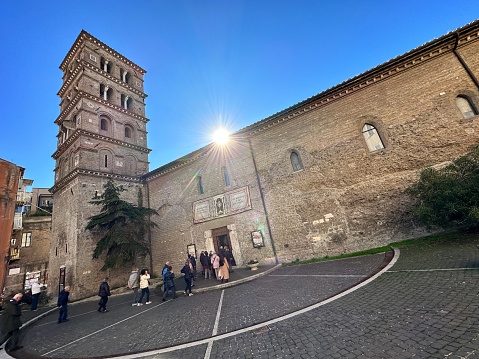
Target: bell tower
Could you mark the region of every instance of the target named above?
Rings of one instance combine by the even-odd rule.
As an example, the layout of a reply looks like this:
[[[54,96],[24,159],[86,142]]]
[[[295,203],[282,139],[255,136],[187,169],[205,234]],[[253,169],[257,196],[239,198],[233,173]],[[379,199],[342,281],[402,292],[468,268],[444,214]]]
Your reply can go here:
[[[139,177],[148,172],[148,156],[146,124],[149,120],[145,116],[145,100],[147,96],[143,91],[143,77],[146,71],[85,31],[81,32],[59,67],[63,71],[62,85],[58,93],[60,100],[60,114],[54,122],[58,126],[57,149],[52,156],[56,160],[54,185],[50,190],[54,195],[55,206],[53,215],[49,270],[49,290],[55,295],[63,285],[70,285],[72,298],[80,298],[94,293],[103,276],[110,274],[99,271],[103,260],[92,260],[92,255],[97,239],[93,234],[85,230],[89,217],[99,212],[100,207],[89,202],[103,192],[103,186],[110,178],[126,187],[125,199],[136,205],[142,195],[142,183]],[[111,273],[112,285],[117,276]]]

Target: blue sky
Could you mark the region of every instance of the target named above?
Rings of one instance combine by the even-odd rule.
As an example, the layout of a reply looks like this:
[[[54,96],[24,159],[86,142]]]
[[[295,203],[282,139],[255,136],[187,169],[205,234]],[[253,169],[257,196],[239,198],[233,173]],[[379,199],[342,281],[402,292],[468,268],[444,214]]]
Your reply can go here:
[[[0,55],[3,73],[0,89],[1,104],[0,157],[26,168],[25,177],[34,180],[34,187],[52,187],[55,162],[51,157],[56,148],[57,126],[53,123],[59,114],[59,98],[56,94],[60,88],[62,75],[59,66],[82,28],[145,69],[146,115],[150,120],[148,127],[148,146],[152,151],[149,158],[152,170],[210,143],[215,127],[226,126],[231,131],[235,131],[284,109],[479,18],[479,1],[387,1],[348,0],[338,1],[229,0],[163,1],[20,1],[6,1],[2,7]]]

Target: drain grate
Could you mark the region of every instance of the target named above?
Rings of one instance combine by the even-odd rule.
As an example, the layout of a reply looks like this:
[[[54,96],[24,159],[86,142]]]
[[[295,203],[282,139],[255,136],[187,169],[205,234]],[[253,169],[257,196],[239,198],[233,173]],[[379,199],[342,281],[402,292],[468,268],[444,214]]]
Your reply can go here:
[[[266,326],[263,326],[252,331],[253,334],[256,335],[262,334],[267,332],[271,330],[269,326],[268,325],[264,325]]]

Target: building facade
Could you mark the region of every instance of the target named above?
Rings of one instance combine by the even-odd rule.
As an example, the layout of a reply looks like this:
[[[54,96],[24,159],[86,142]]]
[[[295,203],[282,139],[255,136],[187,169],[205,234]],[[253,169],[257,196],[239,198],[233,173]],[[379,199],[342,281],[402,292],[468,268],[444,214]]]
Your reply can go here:
[[[148,172],[148,156],[145,108],[143,86],[143,69],[83,30],[59,67],[63,73],[63,84],[58,93],[60,100],[60,114],[55,121],[58,127],[57,149],[53,156],[56,161],[54,186],[50,189],[56,207],[53,213],[50,255],[49,291],[56,293],[67,283],[72,286],[72,298],[89,295],[96,290],[105,274],[99,271],[102,265],[100,260],[93,261],[92,257],[96,236],[84,229],[89,218],[100,210],[91,201],[101,194],[105,183],[111,178],[129,188],[126,199],[134,203],[138,202],[138,192],[141,186],[140,176]],[[111,285],[124,285],[124,277],[112,276]]]
[[[59,147],[54,156],[57,160],[54,202],[59,216],[53,222],[51,264],[71,266],[73,290],[81,296],[97,287],[88,287],[85,277],[98,268],[90,259],[95,237],[84,231],[85,221],[94,211],[87,201],[107,178],[143,189],[144,203],[159,212],[153,219],[159,226],[149,234],[152,246],[152,271],[158,273],[166,259],[178,266],[189,252],[218,250],[221,245],[230,247],[239,266],[255,258],[261,263],[273,263],[353,252],[427,234],[427,230],[412,221],[410,214],[412,202],[405,191],[417,178],[422,169],[432,166],[440,166],[465,153],[479,141],[479,57],[479,22],[474,22],[234,133],[230,142],[223,146],[212,144],[150,172],[147,167],[146,133],[133,128],[142,138],[134,143],[126,141],[124,126],[135,123],[145,125],[144,107],[136,112],[145,96],[138,87],[130,94],[131,86],[117,79],[121,71],[110,77],[109,62],[132,63],[83,31],[62,64],[64,84],[59,94],[62,99],[62,113],[56,122],[59,126]],[[133,110],[124,109],[121,90],[136,100]],[[107,116],[113,125],[112,132],[102,132],[102,116]],[[123,159],[123,166],[106,166],[105,158]],[[136,167],[126,166],[127,151],[136,161]],[[91,54],[96,58],[105,59],[102,66],[91,61]],[[134,204],[136,193],[133,187],[129,194]],[[64,251],[65,244],[73,247],[71,252]]]

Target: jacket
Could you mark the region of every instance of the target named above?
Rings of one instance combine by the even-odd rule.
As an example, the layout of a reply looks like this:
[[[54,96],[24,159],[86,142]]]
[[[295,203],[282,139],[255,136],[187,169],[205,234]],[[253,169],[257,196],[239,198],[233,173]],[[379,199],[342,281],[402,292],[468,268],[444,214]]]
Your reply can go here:
[[[148,287],[149,286],[149,282],[150,276],[149,274],[145,274],[140,276],[140,288],[143,289]]]
[[[57,304],[58,307],[62,306],[67,305],[68,301],[68,297],[70,293],[68,291],[62,290],[59,294]]]
[[[191,270],[189,265],[187,264],[181,269],[181,273],[182,273],[186,274],[184,276],[185,279],[190,279],[191,277]]]
[[[139,275],[137,271],[133,271],[130,275],[128,282],[128,287],[131,288],[138,288],[139,286]]]
[[[174,280],[174,273],[170,272],[166,272],[164,276],[164,284],[166,288],[171,288],[175,287]]]
[[[109,296],[111,295],[110,290],[110,288],[107,282],[102,282],[100,286],[98,295],[101,297]]]
[[[20,307],[18,302],[12,298],[9,302],[6,303],[5,314],[1,317],[3,317],[2,333],[6,334],[20,328],[22,324],[20,317],[22,315]]]

